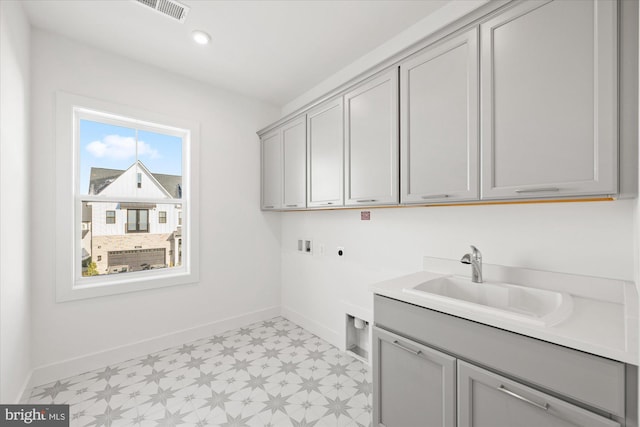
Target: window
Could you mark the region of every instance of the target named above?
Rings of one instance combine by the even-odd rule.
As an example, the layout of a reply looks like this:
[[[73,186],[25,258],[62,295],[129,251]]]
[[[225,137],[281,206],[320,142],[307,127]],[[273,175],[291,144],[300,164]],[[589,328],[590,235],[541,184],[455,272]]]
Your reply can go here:
[[[126,233],[148,233],[149,231],[148,213],[149,211],[145,209],[127,209],[127,218]]]
[[[198,278],[197,264],[197,200],[190,196],[197,193],[198,125],[188,121],[158,116],[154,114],[73,95],[57,93],[56,167],[57,171],[57,226],[56,261],[60,267],[56,279],[58,301],[63,301],[196,282]],[[158,223],[151,222],[153,212],[158,212]],[[67,215],[73,204],[73,215]]]

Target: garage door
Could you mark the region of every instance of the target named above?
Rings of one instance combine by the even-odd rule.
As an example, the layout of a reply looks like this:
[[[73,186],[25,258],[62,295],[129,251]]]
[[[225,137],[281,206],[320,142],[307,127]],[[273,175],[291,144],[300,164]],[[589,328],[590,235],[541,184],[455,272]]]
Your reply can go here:
[[[150,269],[152,267],[156,268],[165,266],[165,248],[156,248],[152,249],[127,250],[121,251],[108,251],[108,267],[119,266],[129,266],[128,271],[137,271]]]

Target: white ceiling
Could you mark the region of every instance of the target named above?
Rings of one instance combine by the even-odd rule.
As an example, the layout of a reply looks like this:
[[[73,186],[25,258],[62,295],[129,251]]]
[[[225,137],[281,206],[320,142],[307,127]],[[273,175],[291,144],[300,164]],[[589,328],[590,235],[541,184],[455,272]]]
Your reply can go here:
[[[448,0],[414,0],[244,1],[184,0],[191,9],[184,25],[131,0],[22,0],[32,25],[68,36],[73,39],[190,77],[270,102],[281,106],[315,86],[323,80],[444,5]],[[212,36],[212,44],[202,47],[191,41],[190,32],[195,29],[204,30]]]

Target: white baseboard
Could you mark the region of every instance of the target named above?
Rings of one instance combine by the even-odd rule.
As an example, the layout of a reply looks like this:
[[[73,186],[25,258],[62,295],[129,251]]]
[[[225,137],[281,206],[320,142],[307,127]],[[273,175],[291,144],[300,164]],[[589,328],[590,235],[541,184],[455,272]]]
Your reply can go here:
[[[23,393],[33,387],[86,372],[106,366],[118,363],[135,358],[200,339],[275,317],[281,315],[281,308],[276,306],[224,319],[210,323],[121,346],[69,359],[44,366],[37,367],[33,371]]]
[[[292,322],[297,324],[308,331],[314,334],[340,349],[345,348],[341,343],[340,334],[313,320],[297,312],[286,307],[281,307],[281,315]]]

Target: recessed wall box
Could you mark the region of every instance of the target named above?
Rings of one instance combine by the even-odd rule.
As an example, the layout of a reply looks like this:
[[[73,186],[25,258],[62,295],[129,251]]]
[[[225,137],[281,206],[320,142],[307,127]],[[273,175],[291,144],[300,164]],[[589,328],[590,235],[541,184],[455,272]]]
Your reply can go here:
[[[345,319],[346,325],[346,342],[345,344],[346,352],[352,356],[366,363],[369,363],[369,359],[370,337],[371,333],[370,328],[370,323],[365,320],[346,313]]]

